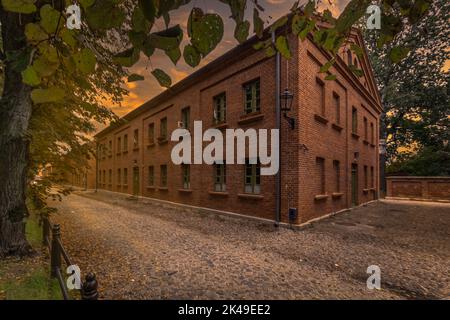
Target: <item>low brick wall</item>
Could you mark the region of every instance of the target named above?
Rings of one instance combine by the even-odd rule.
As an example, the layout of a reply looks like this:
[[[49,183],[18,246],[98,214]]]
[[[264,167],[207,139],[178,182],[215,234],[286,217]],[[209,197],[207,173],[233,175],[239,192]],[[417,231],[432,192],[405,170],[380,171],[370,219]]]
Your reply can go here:
[[[387,198],[394,198],[418,200],[449,201],[450,203],[450,177],[421,177],[399,176],[386,177],[387,181]]]

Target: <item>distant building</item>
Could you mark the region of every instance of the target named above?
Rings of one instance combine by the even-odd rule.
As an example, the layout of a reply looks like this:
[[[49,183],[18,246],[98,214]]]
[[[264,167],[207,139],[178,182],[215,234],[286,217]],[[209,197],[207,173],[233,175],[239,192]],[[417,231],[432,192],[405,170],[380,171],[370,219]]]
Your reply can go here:
[[[276,128],[276,59],[252,48],[257,39],[251,39],[222,56],[125,116],[120,123],[109,127],[96,135],[99,146],[97,180],[100,189],[164,200],[183,204],[275,220],[277,204],[276,176],[261,176],[259,165],[174,165],[171,160],[171,151],[176,142],[170,142],[171,133],[181,125],[191,129],[195,120],[203,121],[203,129],[216,128],[223,130],[227,128]],[[325,80],[327,74],[319,73],[320,68],[331,57],[309,39],[303,42],[290,34],[292,60],[281,59],[281,89],[288,88],[294,95],[292,109],[286,114],[295,120],[295,129],[291,128],[286,118],[281,118],[281,206],[278,214],[283,222],[301,223],[321,216],[376,199],[379,187],[378,162],[379,121],[382,108],[369,61],[366,53],[360,58],[353,55],[347,46],[341,49],[335,65],[329,70],[338,77],[332,81]],[[348,65],[354,65],[363,71],[363,76],[358,78],[351,71]],[[364,48],[361,35],[356,31],[351,39]]]

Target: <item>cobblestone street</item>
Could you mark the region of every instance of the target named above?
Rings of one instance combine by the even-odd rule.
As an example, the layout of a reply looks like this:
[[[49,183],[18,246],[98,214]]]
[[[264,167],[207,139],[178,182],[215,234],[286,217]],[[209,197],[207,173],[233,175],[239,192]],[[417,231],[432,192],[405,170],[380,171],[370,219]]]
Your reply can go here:
[[[450,204],[397,201],[381,201],[317,222],[302,230],[276,229],[261,222],[176,209],[146,200],[132,200],[120,195],[88,192],[76,192],[62,201],[49,203],[60,210],[52,218],[53,222],[61,223],[63,241],[73,259],[84,273],[91,271],[97,273],[102,299],[385,299],[408,299],[442,298],[450,296]],[[367,267],[371,265],[379,265],[382,275],[381,290],[367,290]]]

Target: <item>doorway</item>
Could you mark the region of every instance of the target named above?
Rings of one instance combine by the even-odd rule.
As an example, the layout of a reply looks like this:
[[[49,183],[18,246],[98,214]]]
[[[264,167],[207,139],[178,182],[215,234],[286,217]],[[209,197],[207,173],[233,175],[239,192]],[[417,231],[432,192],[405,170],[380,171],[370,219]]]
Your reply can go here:
[[[138,196],[140,193],[140,182],[139,167],[134,167],[133,170],[133,194],[134,196]]]
[[[351,203],[353,207],[358,205],[358,165],[356,164],[352,164],[351,177],[351,200],[352,202]]]

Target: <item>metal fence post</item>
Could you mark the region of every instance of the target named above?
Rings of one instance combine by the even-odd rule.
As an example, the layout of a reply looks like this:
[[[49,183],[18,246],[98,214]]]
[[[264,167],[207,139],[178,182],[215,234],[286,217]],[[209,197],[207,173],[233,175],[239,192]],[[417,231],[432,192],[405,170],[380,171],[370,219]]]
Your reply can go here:
[[[60,226],[59,224],[55,224],[52,229],[52,235],[51,256],[51,276],[53,277],[57,277],[57,270],[62,268],[61,267],[61,252],[59,243],[60,237]]]
[[[49,246],[48,239],[49,241],[49,222],[48,217],[44,217],[43,220],[43,237],[42,242],[43,240],[43,245],[48,246]]]
[[[98,284],[96,279],[96,275],[93,273],[88,273],[85,278],[85,280],[82,286],[81,291],[81,296],[82,300],[98,300],[99,295],[98,292]]]

